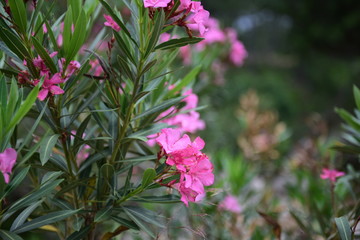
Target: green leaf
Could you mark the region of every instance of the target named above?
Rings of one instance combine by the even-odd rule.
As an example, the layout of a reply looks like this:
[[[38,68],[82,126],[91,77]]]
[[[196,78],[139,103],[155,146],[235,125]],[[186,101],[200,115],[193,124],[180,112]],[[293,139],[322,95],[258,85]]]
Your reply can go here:
[[[66,14],[64,21],[63,39],[63,48],[66,54],[68,54],[69,51],[71,38],[73,19],[72,13],[71,6],[69,6],[67,11]]]
[[[14,179],[11,180],[7,186],[7,188],[5,190],[4,196],[7,196],[9,194],[20,185],[26,176],[30,169],[30,166],[28,166],[20,171],[20,172],[15,175]]]
[[[131,211],[129,211],[124,208],[125,213],[129,216],[129,218],[133,220],[139,228],[147,233],[153,238],[155,238],[155,235],[150,228],[146,224],[142,219],[135,215],[133,215]]]
[[[19,37],[9,30],[4,28],[5,27],[0,27],[0,37],[11,51],[14,53],[22,60],[29,56],[28,52],[25,46],[19,38]]]
[[[27,219],[30,215],[43,201],[44,200],[41,200],[32,204],[20,213],[14,221],[12,225],[11,226],[10,230],[12,231],[17,228],[21,226]]]
[[[343,109],[335,108],[335,112],[348,124],[357,130],[360,131],[360,122],[356,119],[347,111]]]
[[[161,33],[161,31],[164,25],[165,20],[165,16],[164,11],[160,9],[160,13],[159,11],[158,14],[155,15],[155,21],[153,30],[151,34],[151,36],[148,43],[144,57],[145,58],[153,51],[159,39],[159,37]]]
[[[132,121],[142,118],[149,115],[157,113],[159,114],[167,109],[172,106],[178,103],[183,99],[186,98],[183,96],[175,98],[165,101],[158,105],[151,108],[136,116],[132,119]]]
[[[135,65],[136,65],[136,63],[135,59],[131,53],[130,52],[129,47],[122,38],[120,34],[118,32],[114,31],[113,31],[115,38],[120,48],[126,57]]]
[[[131,219],[130,215],[135,216],[136,218],[146,222],[157,226],[162,228],[166,227],[163,224],[158,221],[159,214],[144,208],[131,206],[126,206],[122,207],[129,216]]]
[[[35,201],[51,193],[63,180],[64,179],[60,179],[53,182],[43,185],[39,190],[31,192],[31,193],[17,201],[6,211],[6,215],[4,216],[3,220],[5,220],[18,210],[24,207],[26,207]]]
[[[101,222],[106,220],[110,218],[113,208],[112,206],[108,206],[108,207],[102,209],[96,213],[94,220],[96,222]]]
[[[353,88],[353,92],[356,103],[357,108],[360,110],[360,91],[355,85]]]
[[[348,221],[346,217],[343,216],[339,218],[335,218],[335,222],[337,226],[338,231],[341,238],[341,240],[350,240],[352,239],[351,235],[351,228]]]
[[[7,127],[5,131],[5,132],[9,132],[12,129],[24,118],[27,113],[32,107],[38,95],[40,84],[38,84],[30,93],[22,104],[19,109],[16,113]]]
[[[147,196],[135,197],[131,199],[134,201],[140,202],[157,203],[163,204],[170,203],[177,203],[181,202],[179,196],[169,194],[171,195],[155,196]]]
[[[116,222],[122,225],[123,226],[130,228],[130,229],[139,230],[139,227],[132,221],[130,221],[126,219],[116,216],[112,216],[111,218]]]
[[[46,137],[43,144],[40,147],[40,160],[43,166],[45,164],[49,159],[53,149],[56,144],[58,139],[60,135],[58,134],[54,134],[54,135]]]
[[[154,169],[153,168],[150,168],[146,169],[143,175],[142,182],[142,187],[145,188],[152,183],[155,177],[156,177],[156,173]]]
[[[34,219],[24,224],[13,231],[15,233],[20,233],[36,229],[45,225],[51,224],[65,219],[79,212],[81,210],[61,210],[63,211],[59,211],[53,212],[48,214]]]
[[[1,239],[6,240],[23,240],[23,238],[22,238],[16,234],[5,230],[0,230],[0,235]]]
[[[127,159],[123,160],[120,161],[122,162],[141,162],[146,161],[153,160],[157,159],[157,156],[155,155],[150,155],[148,156],[144,156],[132,158]]]
[[[25,5],[23,0],[10,0],[9,3],[12,15],[13,15],[14,21],[23,33],[26,33],[27,27],[27,17],[26,12]]]
[[[192,38],[188,38],[172,39],[163,43],[162,43],[155,47],[156,50],[166,50],[174,48],[177,48],[185,46],[189,44],[195,44],[203,40],[203,38],[199,38],[193,37]]]
[[[58,72],[56,67],[53,61],[46,50],[45,49],[38,40],[34,37],[31,38],[34,46],[37,52],[44,61],[46,66],[50,69],[51,73],[54,74]]]
[[[133,81],[135,81],[135,78],[130,68],[129,67],[127,62],[119,55],[118,54],[117,58],[121,72],[124,73],[125,73],[126,76]]]
[[[86,37],[87,17],[84,10],[82,10],[76,22],[74,32],[71,38],[70,43],[69,50],[66,55],[67,57],[66,59],[68,64],[71,60],[72,60],[79,50],[84,42],[84,41]]]
[[[14,112],[16,112],[16,106],[18,102],[19,94],[18,90],[17,83],[14,78],[12,78],[10,90],[9,100],[7,106],[6,105],[7,110],[6,112],[7,118],[6,123],[9,122],[10,122]]]
[[[85,239],[85,235],[86,237],[91,228],[91,225],[88,225],[84,227],[78,231],[75,232],[70,235],[66,240],[74,240]]]

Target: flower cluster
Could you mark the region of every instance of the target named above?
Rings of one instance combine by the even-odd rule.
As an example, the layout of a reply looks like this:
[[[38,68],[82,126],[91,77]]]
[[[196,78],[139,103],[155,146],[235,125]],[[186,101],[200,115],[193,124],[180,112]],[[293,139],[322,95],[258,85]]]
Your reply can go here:
[[[178,183],[172,183],[171,186],[178,190],[181,195],[181,199],[188,207],[188,202],[196,202],[201,200],[205,195],[205,191],[204,186],[210,186],[214,181],[213,166],[208,157],[208,156],[201,152],[205,145],[204,141],[198,136],[192,143],[189,136],[185,134],[186,135],[181,136],[181,131],[176,129],[167,128],[162,130],[158,137],[156,138],[156,142],[160,145],[161,149],[159,155],[161,157],[165,155],[167,164],[175,168],[175,174],[181,175]]]
[[[54,74],[50,70],[46,65],[43,59],[39,56],[32,60],[34,65],[40,73],[40,78],[43,77],[44,79],[43,85],[42,85],[38,95],[38,99],[42,101],[47,97],[49,93],[55,95],[63,94],[64,90],[60,88],[59,84],[66,82],[74,73],[74,72],[80,68],[80,63],[76,61],[70,61],[66,69],[62,69],[65,63],[65,59],[61,58],[58,62],[59,67],[60,71]],[[22,84],[28,83],[28,84],[36,86],[40,81],[39,79],[31,80],[29,78],[29,73],[26,71],[22,71],[18,76],[18,81]],[[54,52],[48,55],[52,58],[56,56],[58,52]],[[24,60],[25,67],[27,64],[26,60]]]
[[[198,96],[192,92],[192,88],[183,93],[183,96],[187,96],[181,101],[185,103],[185,105],[183,108],[179,109],[172,107],[160,114],[158,118],[159,122],[166,123],[171,126],[176,126],[179,131],[183,133],[186,132],[191,133],[195,133],[196,131],[205,129],[205,122],[200,119],[200,114],[194,110],[197,106],[198,102]],[[148,143],[151,147],[155,145],[154,137],[158,136],[156,134],[148,136],[149,140]],[[168,116],[173,114],[177,114],[169,118],[165,118]]]
[[[174,1],[168,0],[143,0],[144,7],[150,9],[150,16],[152,16],[156,8],[163,8],[166,13],[173,13],[169,17],[170,22],[171,20],[171,25],[176,25],[181,27],[185,27],[187,32],[189,36],[192,36],[191,30],[199,32],[200,36],[203,36],[206,31],[207,31],[206,24],[210,16],[209,12],[204,9],[200,1],[184,0],[180,0],[180,5],[174,10],[175,5]]]
[[[2,173],[4,177],[4,179],[6,183],[9,183],[10,179],[10,175],[12,171],[12,169],[15,164],[17,156],[17,152],[14,149],[10,148],[6,148],[4,152],[0,153],[0,170]]]

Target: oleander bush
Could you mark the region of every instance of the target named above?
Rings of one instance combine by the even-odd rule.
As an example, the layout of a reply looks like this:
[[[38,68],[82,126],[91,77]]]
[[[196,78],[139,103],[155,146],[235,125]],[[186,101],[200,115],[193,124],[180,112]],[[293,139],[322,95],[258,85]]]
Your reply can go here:
[[[286,122],[263,95],[251,88],[242,89],[231,116],[237,120],[235,125],[226,124],[228,116],[221,114],[227,109],[225,92],[228,87],[229,70],[241,71],[248,54],[235,29],[225,27],[206,10],[200,1],[182,0],[126,0],[122,1],[88,0],[48,1],[0,0],[0,239],[43,239],[48,238],[74,240],[83,239],[286,239],[356,239],[360,236],[357,225],[360,220],[359,196],[360,110],[360,90],[354,85],[355,108],[354,115],[339,107],[335,110],[344,122],[342,130],[336,131],[318,114],[311,115],[306,123],[311,132],[297,140],[292,133],[298,128]]]

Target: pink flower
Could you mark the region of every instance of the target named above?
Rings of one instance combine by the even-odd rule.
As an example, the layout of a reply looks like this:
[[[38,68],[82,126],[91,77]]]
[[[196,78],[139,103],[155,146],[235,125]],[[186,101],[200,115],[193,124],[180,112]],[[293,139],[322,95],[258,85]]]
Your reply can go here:
[[[111,16],[105,14],[103,15],[106,20],[106,22],[104,22],[104,25],[112,28],[116,31],[118,31],[116,32],[120,31],[120,26],[113,20]]]
[[[157,138],[156,137],[156,142],[162,147],[166,154],[170,154],[170,153],[186,149],[190,146],[198,151],[202,149],[205,145],[204,141],[199,137],[197,137],[192,143],[189,136],[185,134],[181,137],[181,131],[177,129],[167,128],[161,130],[161,132]]]
[[[55,85],[58,84],[65,82],[63,81],[65,80],[61,78],[61,74],[59,73],[57,73],[53,75],[51,79],[45,79],[43,85],[40,87],[43,88],[39,91],[38,96],[39,100],[43,101],[48,95],[49,92],[54,95],[64,94],[63,93],[65,92],[58,86]],[[37,85],[39,81],[36,81],[38,82],[34,85]]]
[[[146,8],[153,7],[151,8],[167,7],[167,5],[172,1],[170,0],[144,0],[143,3],[144,3],[144,7]]]
[[[189,19],[189,23],[186,25],[191,29],[199,31],[200,35],[202,37],[207,30],[207,29],[205,25],[208,20],[210,15],[209,12],[203,9],[200,9],[200,10],[191,15]]]
[[[180,192],[181,196],[181,201],[187,206],[188,206],[188,202],[197,202],[202,200],[205,196],[205,192],[200,193],[190,188],[185,187],[185,184],[177,183],[178,184],[174,184],[174,188],[178,190]]]
[[[181,175],[178,183],[173,184],[173,187],[179,191],[181,195],[181,199],[187,206],[189,201],[194,202],[200,201],[205,195],[205,191],[204,186],[210,186],[214,181],[213,166],[208,157],[199,150],[202,150],[205,144],[203,140],[198,136],[192,143],[189,136],[185,134],[186,135],[181,136],[181,130],[167,128],[161,130],[161,132],[155,140],[161,147],[160,156],[165,152],[166,164],[167,164],[176,168],[175,173]]]
[[[241,207],[238,202],[237,198],[231,195],[228,195],[220,202],[218,206],[219,210],[224,210],[229,211],[235,213],[240,213],[241,211]]]
[[[0,153],[0,170],[2,173],[4,177],[4,179],[6,183],[9,183],[10,179],[9,173],[10,175],[12,171],[12,169],[16,161],[17,156],[17,152],[13,149],[12,148],[8,148],[2,153]]]
[[[330,169],[324,168],[322,170],[322,174],[320,176],[321,179],[328,179],[333,183],[337,182],[336,181],[336,178],[339,177],[344,176],[345,174],[344,172],[338,171],[334,169]]]
[[[230,51],[230,58],[231,62],[237,66],[239,66],[243,65],[244,61],[247,56],[247,52],[244,46],[240,41],[237,40],[233,42]]]

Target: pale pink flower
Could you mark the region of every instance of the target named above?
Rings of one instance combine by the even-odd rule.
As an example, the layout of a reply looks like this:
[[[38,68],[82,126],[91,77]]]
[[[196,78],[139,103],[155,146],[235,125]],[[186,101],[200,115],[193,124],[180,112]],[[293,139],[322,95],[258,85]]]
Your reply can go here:
[[[241,206],[240,206],[236,197],[231,195],[228,195],[219,203],[218,208],[220,210],[225,210],[230,212],[237,213],[237,214],[241,212]]]
[[[0,153],[0,170],[2,173],[4,177],[5,182],[8,183],[9,183],[10,179],[10,175],[12,171],[12,169],[15,164],[17,156],[17,152],[12,148],[6,148],[4,152]]]
[[[173,185],[175,189],[177,189],[181,195],[181,201],[187,206],[188,206],[188,202],[198,202],[202,200],[205,196],[205,191],[200,193],[190,188],[185,187],[185,184],[181,183],[177,183]]]
[[[205,145],[204,141],[199,137],[197,137],[192,143],[190,137],[186,134],[185,133],[182,137],[181,134],[182,134],[180,130],[176,129],[168,128],[166,128],[161,130],[161,132],[157,138],[156,137],[156,142],[162,147],[166,154],[169,154],[176,151],[180,151],[186,149],[190,147],[195,149],[198,151],[202,149]]]
[[[328,179],[333,183],[337,182],[336,181],[336,178],[340,177],[345,175],[345,173],[340,171],[334,170],[336,169],[331,169],[323,168],[322,170],[322,174],[320,176],[321,179]]]
[[[113,20],[111,16],[105,14],[103,15],[106,20],[106,22],[104,22],[104,25],[112,28],[116,31],[118,32],[121,29],[119,25]]]
[[[203,36],[207,29],[205,25],[208,20],[210,15],[209,12],[203,9],[198,10],[200,11],[195,12],[189,17],[187,26],[191,29],[196,30],[200,33],[200,36]]]
[[[239,66],[243,65],[244,61],[248,54],[244,46],[240,41],[237,40],[233,42],[230,51],[230,58],[231,62],[237,66]]]
[[[153,7],[151,8],[167,7],[167,5],[172,1],[170,0],[144,0],[143,3],[144,3],[144,7],[146,8]]]

